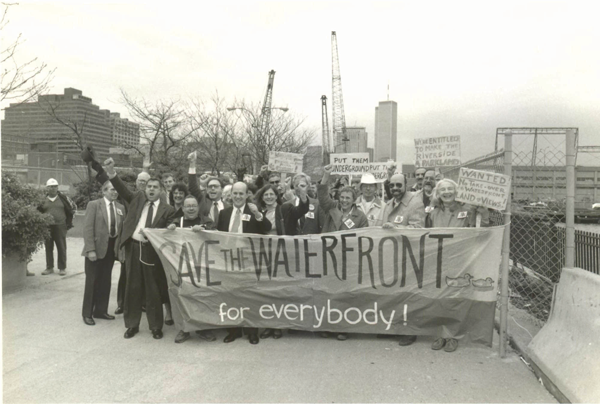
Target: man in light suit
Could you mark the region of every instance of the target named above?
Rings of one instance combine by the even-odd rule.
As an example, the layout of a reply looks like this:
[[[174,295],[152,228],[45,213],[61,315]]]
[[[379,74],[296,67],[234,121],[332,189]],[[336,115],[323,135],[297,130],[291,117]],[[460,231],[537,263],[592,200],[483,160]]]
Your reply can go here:
[[[92,317],[110,320],[116,318],[108,313],[108,307],[111,285],[111,276],[114,262],[118,254],[117,237],[123,226],[125,207],[116,201],[118,195],[113,185],[107,181],[102,188],[103,198],[92,201],[87,204],[85,223],[83,232],[84,240],[84,246],[82,254],[85,258],[85,271],[86,277],[82,313],[84,323],[88,325],[96,325]]]
[[[150,178],[147,182],[145,190],[132,193],[116,173],[113,159],[109,158],[104,162],[106,170],[111,182],[119,194],[129,205],[128,213],[123,223],[123,228],[120,238],[120,247],[125,247],[125,259],[127,263],[126,289],[124,307],[124,318],[127,329],[124,335],[126,339],[131,338],[139,332],[139,325],[141,318],[143,299],[145,298],[147,320],[154,339],[161,339],[163,335],[162,328],[164,319],[159,284],[160,271],[164,271],[160,260],[155,250],[144,235],[144,229],[155,228],[165,228],[172,222],[175,212],[174,208],[168,204],[162,193],[162,182],[156,178]]]
[[[259,211],[256,205],[247,202],[247,185],[243,182],[236,182],[232,188],[232,197],[233,205],[222,210],[218,216],[217,230],[225,232],[236,233],[244,233],[267,234],[271,229],[271,222],[265,218]],[[241,336],[241,329],[237,328],[230,328],[227,335],[224,340],[226,344]],[[257,328],[245,328],[245,331],[248,335],[251,344],[258,344],[259,340]]]

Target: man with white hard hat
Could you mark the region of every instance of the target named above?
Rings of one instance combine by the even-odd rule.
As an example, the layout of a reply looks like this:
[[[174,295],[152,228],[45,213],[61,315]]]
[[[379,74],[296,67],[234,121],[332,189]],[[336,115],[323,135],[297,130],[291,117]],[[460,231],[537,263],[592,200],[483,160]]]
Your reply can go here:
[[[377,183],[373,174],[369,173],[366,173],[361,176],[360,184],[360,188],[362,195],[357,198],[355,202],[357,208],[365,214],[369,223],[369,227],[377,226],[381,226],[381,214],[384,205],[382,201],[377,195]]]
[[[57,266],[59,270],[59,275],[66,275],[66,238],[67,230],[73,227],[73,223],[74,206],[72,202],[69,198],[58,191],[58,183],[56,179],[50,178],[46,184],[47,196],[43,204],[39,209],[42,213],[49,213],[53,218],[53,223],[49,227],[50,233],[49,238],[45,240],[46,263],[46,270],[42,272],[42,275],[48,275],[54,272],[54,245],[56,244],[58,259]]]

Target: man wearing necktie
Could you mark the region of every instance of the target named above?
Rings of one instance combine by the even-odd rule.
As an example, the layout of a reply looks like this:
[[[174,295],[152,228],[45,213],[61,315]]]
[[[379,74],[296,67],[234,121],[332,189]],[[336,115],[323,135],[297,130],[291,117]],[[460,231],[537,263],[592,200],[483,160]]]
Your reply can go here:
[[[85,258],[85,270],[86,278],[82,312],[84,324],[95,325],[93,317],[102,319],[113,320],[114,316],[108,314],[108,307],[111,285],[111,277],[113,265],[118,253],[118,249],[116,243],[117,237],[123,226],[125,207],[116,201],[118,195],[113,185],[107,181],[102,188],[103,198],[88,203],[86,210],[85,224],[83,233],[84,237],[84,246],[82,254]]]
[[[271,224],[269,220],[264,220],[263,216],[259,211],[256,205],[247,202],[247,185],[243,182],[236,182],[232,188],[232,196],[233,206],[226,208],[220,212],[217,225],[217,230],[225,232],[236,233],[244,233],[267,234],[271,229]],[[226,344],[241,336],[242,332],[241,328],[229,328],[228,333],[224,340]],[[244,328],[251,344],[258,344],[259,340],[257,328]]]
[[[193,152],[188,155],[189,164],[188,179],[188,184],[189,192],[198,200],[199,206],[199,215],[209,217],[214,223],[218,223],[219,215],[223,209],[231,205],[222,200],[223,183],[218,177],[203,178],[207,175],[202,175],[201,180],[206,188],[202,190],[198,184],[196,172],[196,167],[197,153]]]
[[[121,246],[125,248],[125,259],[127,263],[127,276],[124,309],[124,318],[127,329],[123,337],[131,338],[139,332],[139,325],[142,313],[142,306],[145,302],[147,320],[154,339],[162,338],[163,315],[162,302],[158,284],[160,271],[164,271],[160,260],[156,252],[144,235],[144,230],[152,228],[166,228],[168,224],[172,222],[175,212],[174,208],[168,204],[163,194],[161,181],[157,178],[150,178],[147,182],[145,190],[132,193],[116,174],[113,161],[110,157],[105,163],[106,171],[111,182],[119,194],[129,205],[129,210],[123,224],[120,240]]]

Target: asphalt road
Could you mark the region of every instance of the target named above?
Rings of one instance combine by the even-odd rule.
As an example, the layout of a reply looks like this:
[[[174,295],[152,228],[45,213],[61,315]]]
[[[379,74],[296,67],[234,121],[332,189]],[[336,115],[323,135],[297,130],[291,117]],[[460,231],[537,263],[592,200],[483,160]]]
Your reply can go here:
[[[204,342],[195,337],[182,344],[173,343],[177,330],[165,325],[165,336],[161,341],[153,339],[143,318],[140,333],[130,340],[123,339],[124,327],[122,316],[113,321],[97,320],[95,326],[85,326],[81,317],[84,277],[81,239],[69,238],[67,276],[52,275],[40,276],[45,267],[43,249],[28,267],[37,276],[28,278],[24,289],[3,296],[3,398],[5,403],[32,402],[527,402],[556,402],[517,355],[511,352],[504,360],[499,357],[496,334],[493,348],[477,345],[461,346],[453,353],[430,350],[432,338],[421,338],[410,347],[400,347],[394,339],[378,339],[370,335],[353,335],[346,342],[324,339],[310,333],[286,334],[279,340],[267,339],[254,346],[241,339],[227,345],[221,342],[226,332],[220,331],[216,342]],[[116,287],[119,271],[118,263],[113,271],[110,312],[116,309]]]

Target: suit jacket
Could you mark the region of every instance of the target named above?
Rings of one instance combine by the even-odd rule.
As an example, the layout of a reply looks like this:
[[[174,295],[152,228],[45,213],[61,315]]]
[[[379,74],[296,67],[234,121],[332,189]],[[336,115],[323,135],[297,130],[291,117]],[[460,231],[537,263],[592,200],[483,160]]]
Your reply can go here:
[[[86,209],[85,222],[83,231],[84,245],[82,256],[87,256],[87,252],[95,251],[98,259],[104,258],[107,253],[109,238],[108,214],[104,198],[102,198],[89,202]],[[117,235],[122,231],[125,214],[124,206],[115,201],[115,214]],[[118,246],[115,242],[115,256],[118,256]]]
[[[324,233],[337,231],[341,230],[343,224],[342,219],[343,213],[338,207],[338,202],[332,199],[329,195],[329,188],[327,184],[318,184],[318,195],[321,209],[320,210],[321,219],[323,223],[322,232]],[[355,206],[354,206],[349,218],[354,224],[351,229],[367,227],[370,225],[365,214]]]
[[[210,217],[210,212],[213,206],[213,202],[208,196],[206,192],[201,190],[198,185],[197,178],[197,174],[188,174],[188,187],[190,194],[194,196],[198,200],[199,206],[199,215],[202,216]],[[223,201],[224,208],[232,206],[224,201]]]
[[[251,212],[247,204],[246,203],[243,213],[250,215],[250,220],[246,221],[242,221],[243,225],[243,233],[266,234],[270,231],[272,227],[270,221],[263,215],[262,221],[258,221]],[[219,215],[217,227],[217,230],[225,232],[229,232],[229,226],[234,207],[230,206],[222,210]]]
[[[140,219],[144,206],[148,202],[144,191],[138,191],[134,193],[130,191],[122,180],[117,175],[110,180],[113,185],[119,194],[129,205],[128,213],[124,220],[123,227],[120,239],[120,247],[124,246],[130,241]],[[150,228],[165,228],[172,222],[175,211],[173,207],[168,204],[164,195],[161,195],[161,201],[159,205],[154,219]]]
[[[418,193],[406,192],[398,205],[394,209],[394,198],[387,202],[382,212],[381,221],[382,224],[388,222],[393,224],[399,228],[403,226],[406,226],[410,228],[423,228],[425,225],[425,209],[422,198]]]
[[[307,203],[302,203],[302,201],[295,207],[295,199],[288,201],[281,205],[281,214],[283,221],[284,228],[283,230],[285,235],[312,234],[316,234],[321,233],[318,224],[318,201],[308,198]],[[301,224],[298,224],[299,219]]]

